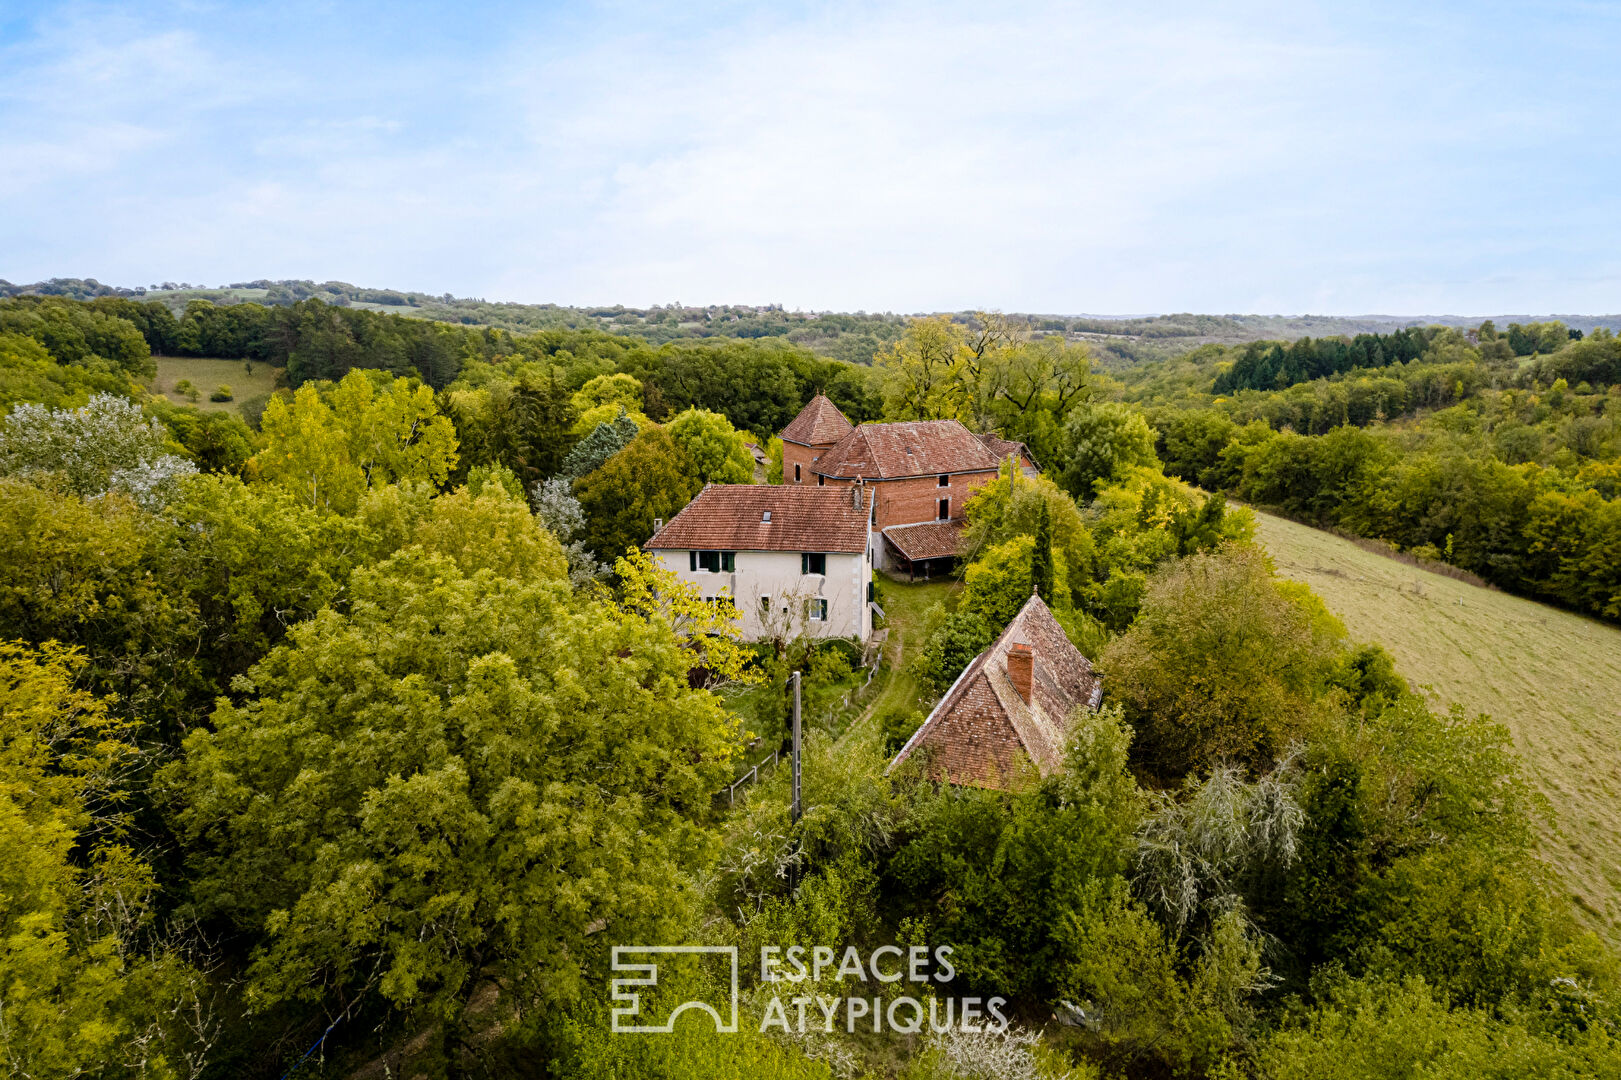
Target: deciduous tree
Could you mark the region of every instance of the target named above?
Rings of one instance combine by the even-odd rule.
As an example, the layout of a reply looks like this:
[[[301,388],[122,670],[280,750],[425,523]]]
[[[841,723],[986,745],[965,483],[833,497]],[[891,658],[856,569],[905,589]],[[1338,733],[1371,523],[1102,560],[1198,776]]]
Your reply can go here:
[[[737,728],[714,696],[687,688],[693,653],[664,616],[581,599],[561,581],[515,582],[485,569],[466,574],[449,558],[412,549],[355,576],[351,615],[328,610],[300,626],[241,682],[238,700],[221,700],[211,730],[195,731],[169,777],[188,799],[181,821],[196,851],[197,895],[207,908],[265,936],[251,967],[250,1003],[259,1006],[327,991],[342,1002],[372,990],[397,1006],[437,1020],[449,1053],[464,1050],[466,1001],[482,980],[497,979],[504,1011],[571,1000],[602,944],[592,933],[606,923],[611,941],[665,940],[684,904],[680,883],[706,846],[695,819],[724,778]]]
[[[753,478],[754,460],[743,444],[744,438],[723,415],[694,408],[681,413],[666,426],[670,437],[686,454],[696,472],[700,484],[711,483],[736,484],[749,483]]]
[[[575,490],[586,516],[586,538],[588,546],[602,558],[612,558],[642,544],[652,536],[656,519],[669,520],[695,496],[700,488],[691,461],[663,428],[653,427],[644,431],[599,468],[578,482]]]

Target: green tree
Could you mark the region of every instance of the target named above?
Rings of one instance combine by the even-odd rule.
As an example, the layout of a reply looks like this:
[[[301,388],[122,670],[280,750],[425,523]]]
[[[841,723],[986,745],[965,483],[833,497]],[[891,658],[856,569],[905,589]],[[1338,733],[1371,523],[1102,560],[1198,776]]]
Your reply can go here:
[[[493,391],[494,457],[512,469],[526,489],[561,470],[565,457],[576,441],[571,431],[578,417],[575,409],[559,384],[554,367],[543,382],[538,378],[521,378],[510,387]]]
[[[327,992],[339,1003],[373,990],[395,1006],[434,1020],[452,1058],[469,1048],[466,1000],[485,979],[499,982],[501,1009],[525,1011],[578,997],[586,970],[606,945],[592,933],[605,921],[613,941],[665,940],[684,904],[679,884],[705,848],[694,814],[725,778],[737,726],[712,695],[687,688],[692,655],[665,619],[577,597],[561,581],[515,582],[483,569],[467,575],[447,557],[410,550],[354,575],[351,614],[328,610],[291,630],[287,641],[250,672],[238,701],[222,699],[210,727],[187,737],[185,758],[166,774],[187,799],[180,821],[195,851],[196,893],[204,907],[266,937],[254,954],[247,1001],[259,1007]]]
[[[1075,938],[1067,929],[1072,919],[1089,921],[1102,896],[1125,884],[1118,876],[1126,869],[1127,841],[1141,811],[1141,796],[1126,767],[1129,736],[1116,710],[1078,713],[1072,722],[1064,770],[1015,792],[923,785],[909,791],[912,803],[894,854],[881,869],[888,894],[915,940],[951,945],[953,962],[967,986],[1048,999],[1074,955]]]
[[[165,425],[172,440],[181,445],[203,471],[239,474],[254,451],[254,434],[241,417],[225,411],[203,412],[199,410],[170,404],[160,398],[148,403],[147,410]]]
[[[1066,464],[1063,474],[1063,484],[1077,499],[1090,500],[1100,485],[1120,479],[1131,466],[1157,464],[1155,453],[1156,434],[1139,412],[1123,403],[1088,401],[1073,408],[1065,424],[1064,435]]]
[[[942,608],[932,611],[926,627],[923,649],[913,666],[914,674],[927,692],[942,696],[967,665],[996,639],[998,633],[979,612],[968,610],[946,611]]]
[[[69,493],[46,490],[16,479],[0,479],[0,623],[5,636],[40,645],[52,640],[84,648],[88,661],[84,674],[98,693],[117,695],[117,707],[124,716],[140,715],[157,723],[175,716],[196,693],[207,693],[198,657],[201,629],[196,606],[186,594],[185,565],[175,557],[173,528],[119,494],[87,500]]]
[[[52,408],[82,406],[91,394],[101,392],[127,397],[134,393],[134,383],[122,372],[93,372],[81,366],[58,363],[43,345],[29,337],[18,333],[0,332],[0,409],[7,409],[17,402],[36,402]]]
[[[254,475],[297,492],[310,505],[339,512],[352,512],[365,488],[401,481],[444,482],[457,461],[455,427],[439,413],[431,389],[411,380],[372,377],[355,370],[329,391],[330,405],[315,385],[300,386],[290,406],[278,396],[271,399],[260,422],[267,445],[250,462]]]
[[[1046,476],[1027,477],[1009,470],[1005,462],[998,478],[975,489],[965,505],[964,514],[967,523],[963,539],[963,557],[970,562],[977,561],[985,550],[1021,535],[1035,536],[1045,516],[1053,550],[1059,552],[1067,568],[1067,577],[1054,578],[1053,588],[1043,591],[1043,599],[1065,603],[1069,595],[1078,593],[1090,579],[1096,555],[1094,540],[1073,499]],[[1057,597],[1053,589],[1065,589],[1065,597]]]
[[[972,406],[964,368],[968,358],[963,328],[944,315],[911,320],[902,339],[873,359],[883,378],[885,415],[896,420],[953,419],[971,415]]]
[[[562,464],[562,475],[577,480],[595,471],[637,437],[640,428],[632,418],[622,412],[614,418],[599,423],[569,451]]]
[[[1092,396],[1091,355],[1087,345],[1068,342],[1059,334],[1012,344],[990,350],[979,376],[976,398],[982,402],[980,423],[983,428],[997,430],[1003,437],[1025,442],[1040,463],[1055,463],[1061,460],[1064,423],[1072,411]]]
[[[155,886],[153,871],[118,835],[128,826],[126,778],[140,767],[132,726],[113,717],[104,701],[73,685],[86,663],[80,652],[52,643],[36,649],[0,641],[0,1040],[10,1071],[27,1076],[83,1076],[125,1073],[161,1078],[195,1076],[204,1063],[214,1022],[208,1011],[202,977],[173,946],[153,945]],[[189,1010],[201,1025],[190,1031],[181,1018]]]
[[[602,558],[612,558],[642,544],[653,534],[655,519],[669,520],[696,495],[700,487],[690,460],[663,428],[653,427],[642,432],[624,448],[576,484],[576,494],[586,517],[585,543]]]
[[[290,404],[278,396],[272,396],[261,418],[261,429],[267,444],[249,461],[249,474],[292,491],[306,506],[346,513],[355,507],[365,486],[364,474],[350,457],[346,433],[340,428],[330,406],[322,400],[315,385],[308,384],[299,388]]]
[[[1032,596],[1036,538],[1028,534],[1020,534],[1002,544],[990,547],[964,571],[960,610],[977,614],[999,633]],[[1057,579],[1066,579],[1067,572],[1061,552],[1052,552],[1052,571]],[[1070,606],[1066,595],[1049,603],[1056,614]]]
[[[92,306],[54,297],[19,297],[0,301],[0,333],[15,333],[30,337],[42,344],[58,362],[78,366],[88,370],[150,379],[156,372],[149,347],[139,328],[130,321]]]
[[[641,381],[627,373],[619,373],[599,375],[589,380],[572,398],[572,404],[577,416],[574,426],[574,433],[579,436],[588,433],[600,423],[606,422],[623,413],[642,425],[648,422],[643,413],[643,389]]]
[[[1049,504],[1042,502],[1036,531],[1033,541],[1031,577],[1033,592],[1049,602],[1054,596],[1054,558]]]
[[[670,437],[685,453],[693,465],[700,483],[746,484],[753,479],[754,460],[744,445],[744,438],[723,415],[693,408],[681,413],[666,426]]]
[[[376,557],[380,545],[377,531],[356,518],[324,513],[277,484],[246,484],[234,476],[208,475],[189,481],[184,496],[171,509],[177,526],[169,536],[173,549],[161,549],[160,558],[174,566],[200,623],[199,655],[214,685],[226,685],[283,640],[288,628],[341,600],[351,571]]]
[[[1171,564],[1155,578],[1129,631],[1109,644],[1100,662],[1107,697],[1124,705],[1126,718],[1137,733],[1133,752],[1144,769],[1169,782],[1225,759],[1265,768],[1301,730],[1314,692],[1337,643],[1331,627],[1321,626],[1311,609],[1288,597],[1273,579],[1262,552],[1252,547],[1228,546],[1216,554],[1191,556]]]

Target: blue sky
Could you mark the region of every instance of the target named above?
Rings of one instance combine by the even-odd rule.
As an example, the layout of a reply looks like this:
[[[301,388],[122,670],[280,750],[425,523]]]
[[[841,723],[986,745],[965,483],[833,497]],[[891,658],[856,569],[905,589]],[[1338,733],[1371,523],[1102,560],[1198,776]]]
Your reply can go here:
[[[1455,314],[1621,312],[1621,4],[1160,4],[535,5],[310,3],[49,4],[0,0],[0,278],[90,276],[118,284],[309,277],[538,303],[781,303],[791,308],[916,311],[979,307],[1061,313],[1205,312]]]

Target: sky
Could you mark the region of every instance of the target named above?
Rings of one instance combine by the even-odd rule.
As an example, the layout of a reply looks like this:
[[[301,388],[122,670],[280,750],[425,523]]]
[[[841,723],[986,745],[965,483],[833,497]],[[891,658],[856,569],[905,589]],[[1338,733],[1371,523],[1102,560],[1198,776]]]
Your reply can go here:
[[[777,304],[800,310],[938,311],[977,308],[1046,313],[1527,314],[1621,312],[1621,4],[1014,3],[672,4],[167,3],[63,4],[0,0],[0,278],[92,277],[119,285],[304,278],[514,301],[574,304]]]

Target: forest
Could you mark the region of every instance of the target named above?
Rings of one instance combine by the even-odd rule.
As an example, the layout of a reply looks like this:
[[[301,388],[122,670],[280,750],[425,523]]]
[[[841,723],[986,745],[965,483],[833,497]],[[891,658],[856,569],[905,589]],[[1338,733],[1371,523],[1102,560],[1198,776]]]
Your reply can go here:
[[[1020,1078],[1621,1076],[1621,959],[1612,930],[1581,921],[1536,848],[1544,816],[1500,723],[1428,701],[1375,643],[1356,641],[1308,588],[1275,576],[1241,500],[1354,533],[1598,617],[1621,620],[1621,342],[1606,331],[1433,327],[1362,340],[1207,343],[1125,369],[1103,366],[1082,335],[991,313],[904,319],[856,365],[774,335],[661,340],[584,325],[521,331],[400,317],[310,296],[279,304],[28,295],[0,301],[0,1051],[18,1075],[112,1077]],[[950,419],[1027,443],[1042,475],[1003,474],[968,501],[961,568],[950,583],[873,583],[905,653],[886,657],[870,716],[838,711],[861,681],[859,648],[791,635],[741,642],[728,598],[708,603],[637,547],[708,483],[750,482],[758,446],[781,482],[780,429],[819,391],[852,420]],[[743,964],[741,1030],[722,1035],[700,1016],[661,1037],[610,1034],[613,947],[648,942],[771,947],[950,948],[957,994],[1005,998],[1007,1026],[876,1034],[832,1022],[760,1028],[771,986]],[[1074,716],[1061,770],[995,790],[935,785],[921,769],[884,770],[939,695],[1035,590],[1104,678],[1103,707]],[[277,390],[236,410],[205,412],[152,389],[161,356],[217,357],[279,369]],[[781,770],[734,798],[716,797],[783,741],[789,672],[805,673],[805,815],[793,818]],[[713,972],[675,968],[652,1005],[714,992]],[[868,983],[842,993],[893,998],[899,989]]]
[[[1191,482],[1285,512],[1309,523],[1332,526],[1468,571],[1500,587],[1613,621],[1621,617],[1621,438],[1621,342],[1603,328],[1583,337],[1556,323],[1512,328],[1504,335],[1488,323],[1469,333],[1436,328],[1420,356],[1370,372],[1353,369],[1272,390],[1230,390],[1232,373],[1257,352],[1252,345],[1233,359],[1211,357],[1172,378],[1149,376],[1129,395],[1144,406],[1156,432],[1156,449],[1171,472]],[[1207,394],[1187,385],[1214,372]]]

